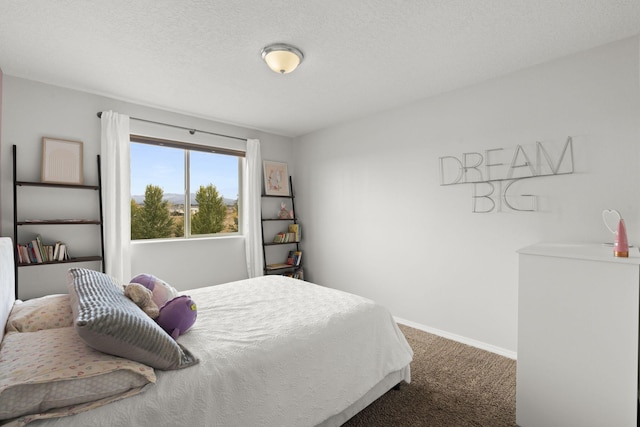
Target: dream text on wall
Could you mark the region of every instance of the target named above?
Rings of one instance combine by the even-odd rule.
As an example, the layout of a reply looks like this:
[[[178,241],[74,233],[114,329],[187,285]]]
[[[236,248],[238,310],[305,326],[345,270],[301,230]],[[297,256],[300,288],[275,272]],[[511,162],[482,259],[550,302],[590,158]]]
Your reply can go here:
[[[486,213],[506,211],[528,212],[537,211],[537,200],[534,194],[515,194],[516,183],[526,179],[569,174],[574,173],[573,140],[569,135],[560,151],[554,150],[552,146],[537,142],[529,146],[517,145],[514,149],[496,148],[488,149],[483,152],[467,152],[458,157],[454,156],[439,157],[440,186],[468,184],[473,185],[472,200],[472,213]]]

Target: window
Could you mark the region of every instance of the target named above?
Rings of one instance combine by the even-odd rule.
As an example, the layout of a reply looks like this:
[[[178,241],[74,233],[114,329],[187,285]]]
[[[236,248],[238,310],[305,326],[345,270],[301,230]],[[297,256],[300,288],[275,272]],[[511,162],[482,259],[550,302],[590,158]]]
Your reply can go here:
[[[244,152],[190,144],[153,138],[131,135],[131,240],[171,238],[189,238],[234,233],[239,233],[239,216],[240,180]]]

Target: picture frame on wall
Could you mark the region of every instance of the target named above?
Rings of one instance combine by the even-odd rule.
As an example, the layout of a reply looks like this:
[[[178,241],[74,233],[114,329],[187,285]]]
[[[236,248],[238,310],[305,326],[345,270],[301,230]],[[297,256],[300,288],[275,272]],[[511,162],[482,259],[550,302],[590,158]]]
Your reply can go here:
[[[83,185],[83,143],[79,141],[74,141],[43,137],[42,140],[42,177],[41,179],[43,183],[51,183],[77,185]]]
[[[286,163],[264,160],[263,163],[265,194],[275,196],[290,196],[289,177]]]

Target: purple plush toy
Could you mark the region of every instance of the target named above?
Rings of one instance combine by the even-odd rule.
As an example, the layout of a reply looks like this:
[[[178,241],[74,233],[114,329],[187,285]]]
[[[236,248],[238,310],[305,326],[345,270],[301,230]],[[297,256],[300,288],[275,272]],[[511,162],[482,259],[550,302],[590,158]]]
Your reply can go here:
[[[169,284],[153,275],[144,273],[143,274],[139,274],[130,280],[130,283],[137,283],[142,285],[152,291],[152,301],[160,308],[169,301],[178,296],[178,291]]]
[[[159,317],[155,320],[163,329],[175,339],[180,335],[186,333],[196,321],[197,313],[197,308],[195,303],[189,296],[183,295],[175,298],[169,301],[160,308]]]

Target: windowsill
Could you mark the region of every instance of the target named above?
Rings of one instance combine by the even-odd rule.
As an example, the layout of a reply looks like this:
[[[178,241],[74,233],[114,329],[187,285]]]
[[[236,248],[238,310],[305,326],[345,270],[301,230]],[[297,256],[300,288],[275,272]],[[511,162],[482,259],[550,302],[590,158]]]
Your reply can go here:
[[[167,244],[176,243],[197,242],[211,240],[216,240],[243,239],[246,237],[241,234],[234,234],[232,235],[210,236],[183,238],[157,239],[148,239],[132,240],[131,243],[133,245],[156,244],[160,243]]]

